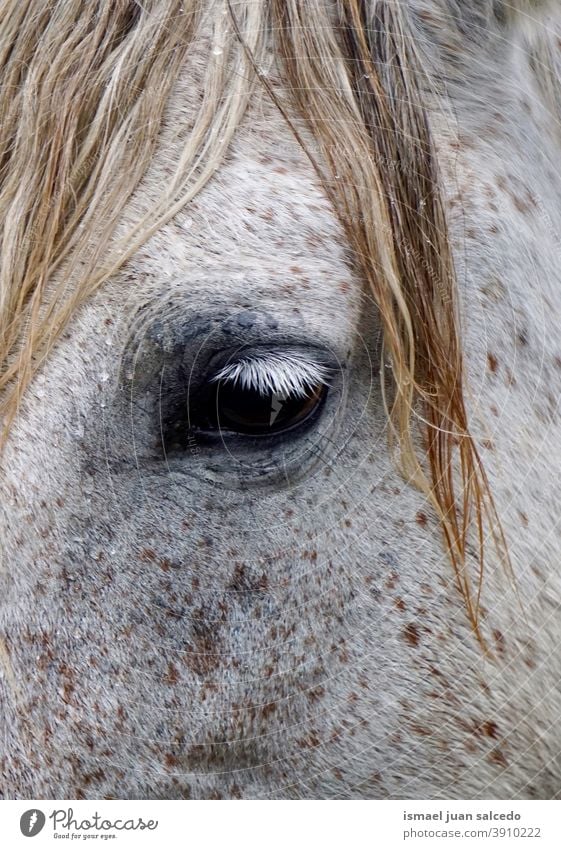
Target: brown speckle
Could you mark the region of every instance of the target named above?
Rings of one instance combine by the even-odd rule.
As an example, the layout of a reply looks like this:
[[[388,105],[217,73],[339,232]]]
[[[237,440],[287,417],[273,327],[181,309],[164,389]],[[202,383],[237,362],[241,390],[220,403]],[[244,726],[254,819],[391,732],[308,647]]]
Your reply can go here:
[[[204,611],[200,609],[193,611],[193,629],[195,633],[189,648],[183,655],[183,663],[196,674],[203,676],[215,670],[221,662],[221,656],[218,651],[219,640],[216,623],[206,623]]]
[[[419,644],[419,638],[420,640],[419,631],[417,625],[413,623],[410,623],[404,628],[403,633],[404,639],[411,645],[417,647]]]
[[[261,707],[261,713],[263,718],[266,719],[277,711],[277,706],[275,702],[270,703],[266,704]]]
[[[157,556],[153,549],[149,548],[145,548],[140,552],[139,559],[143,562],[157,562]]]
[[[505,650],[505,640],[503,635],[501,631],[495,628],[492,633],[496,644],[497,650],[500,654],[503,654]]]
[[[496,373],[498,369],[498,361],[495,355],[489,352],[487,355],[487,361],[489,370],[493,373]]]
[[[168,665],[166,674],[164,678],[164,683],[173,684],[177,683],[179,676],[177,669],[171,662]]]
[[[489,757],[489,761],[502,767],[505,768],[507,767],[507,762],[505,757],[502,751],[497,747],[490,752]]]
[[[490,300],[496,303],[502,300],[506,294],[506,288],[500,279],[496,277],[492,277],[481,288],[482,293]]]
[[[320,739],[316,732],[311,732],[305,737],[300,739],[298,742],[299,747],[305,749],[310,748],[314,748],[318,747],[321,743]]]
[[[415,723],[411,725],[411,729],[413,733],[419,736],[431,736],[431,731],[428,729],[418,724]]]
[[[498,726],[495,722],[490,720],[485,722],[478,726],[477,730],[482,734],[491,738],[495,740],[498,736]]]
[[[389,574],[385,583],[386,588],[390,590],[394,590],[399,580],[399,575],[393,571],[389,573]]]

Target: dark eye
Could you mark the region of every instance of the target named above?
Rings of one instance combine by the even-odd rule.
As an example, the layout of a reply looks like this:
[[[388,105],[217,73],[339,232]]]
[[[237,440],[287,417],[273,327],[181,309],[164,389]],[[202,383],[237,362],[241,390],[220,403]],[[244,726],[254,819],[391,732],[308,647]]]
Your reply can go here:
[[[162,397],[169,403],[160,410],[160,434],[165,455],[193,447],[193,438],[209,442],[209,447],[214,446],[217,438],[247,437],[257,439],[291,433],[295,436],[318,420],[334,379],[335,368],[321,352],[306,353],[282,350],[269,351],[251,349],[240,352],[210,369],[191,385],[187,380],[178,382],[178,391],[163,393]]]
[[[212,429],[219,431],[257,436],[264,436],[282,433],[296,428],[311,420],[318,412],[326,396],[328,388],[324,383],[318,384],[297,395],[283,395],[275,393],[264,394],[254,389],[232,384],[227,381],[219,381],[209,396],[206,413],[207,423],[205,430]]]

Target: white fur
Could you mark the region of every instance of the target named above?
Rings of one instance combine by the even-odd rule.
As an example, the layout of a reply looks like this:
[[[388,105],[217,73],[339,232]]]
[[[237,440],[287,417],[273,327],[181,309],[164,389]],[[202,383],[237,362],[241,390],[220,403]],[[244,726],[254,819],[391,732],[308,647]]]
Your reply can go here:
[[[561,793],[558,721],[561,708],[561,475],[561,341],[561,196],[559,119],[529,63],[523,26],[475,16],[481,39],[455,29],[446,0],[411,0],[410,6],[433,13],[418,20],[419,45],[429,46],[446,83],[441,100],[430,105],[458,275],[472,418],[512,556],[518,593],[489,552],[482,597],[483,629],[494,652],[486,657],[472,634],[431,507],[397,472],[388,451],[379,373],[380,331],[377,313],[350,264],[341,230],[306,157],[265,95],[256,96],[221,169],[180,218],[162,227],[117,276],[79,312],[25,397],[2,462],[0,493],[2,552],[0,623],[2,795],[22,798],[552,798]],[[163,409],[176,372],[204,365],[216,350],[255,342],[271,351],[323,346],[340,364],[317,429],[284,445],[281,454],[231,443],[226,447],[195,443],[164,461],[157,453]],[[173,94],[158,151],[123,220],[124,229],[156,198],[177,156],[177,129],[189,124],[205,59],[204,49],[191,59]],[[149,316],[131,387],[118,383],[126,329],[135,315]],[[275,388],[286,387],[287,372],[275,352],[250,379]],[[290,390],[296,392],[313,373],[291,354]],[[552,17],[541,37],[560,23]],[[243,379],[240,368],[222,377]]]

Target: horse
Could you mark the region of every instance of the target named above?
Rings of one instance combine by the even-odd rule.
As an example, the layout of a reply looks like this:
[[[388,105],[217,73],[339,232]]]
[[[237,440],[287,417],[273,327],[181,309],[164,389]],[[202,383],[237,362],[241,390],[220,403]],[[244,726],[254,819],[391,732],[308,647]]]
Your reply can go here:
[[[561,794],[558,718],[561,705],[560,451],[561,183],[561,9],[545,0],[128,0],[5,0],[0,11],[0,330],[1,467],[0,752],[2,798],[143,799],[553,799]]]

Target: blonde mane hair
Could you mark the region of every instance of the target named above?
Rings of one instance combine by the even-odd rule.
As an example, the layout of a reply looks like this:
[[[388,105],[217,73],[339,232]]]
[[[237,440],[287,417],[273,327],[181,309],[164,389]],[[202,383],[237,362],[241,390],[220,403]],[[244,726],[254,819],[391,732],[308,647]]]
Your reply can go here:
[[[309,156],[342,223],[357,266],[377,304],[384,331],[384,356],[391,362],[394,388],[387,401],[391,441],[397,449],[403,473],[429,497],[441,522],[446,546],[473,626],[479,637],[478,610],[487,529],[506,557],[504,542],[484,470],[469,428],[464,399],[464,373],[458,327],[456,283],[434,152],[421,89],[431,84],[417,53],[406,14],[399,3],[350,1],[327,6],[320,0],[142,0],[99,0],[85,5],[81,0],[5,0],[0,11],[0,209],[1,213],[0,306],[3,442],[16,415],[22,394],[75,310],[125,263],[143,242],[196,195],[219,166],[255,88],[261,84],[278,105]],[[154,154],[167,100],[203,18],[212,24],[216,49],[210,49],[202,99],[175,173],[157,205],[123,239],[114,237],[123,209],[140,182]],[[287,97],[277,95],[262,72],[274,37]],[[313,154],[289,118],[292,106],[306,122],[316,142]],[[474,528],[477,541],[475,587],[468,568],[468,533]],[[425,422],[427,445],[418,448],[415,421]]]

